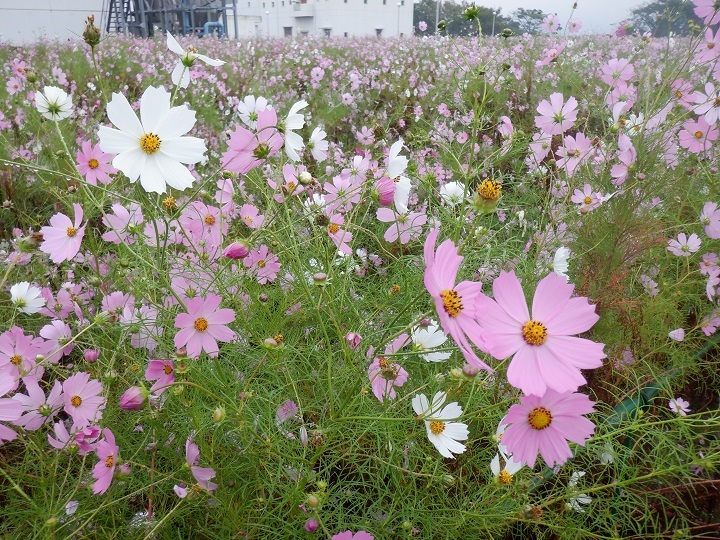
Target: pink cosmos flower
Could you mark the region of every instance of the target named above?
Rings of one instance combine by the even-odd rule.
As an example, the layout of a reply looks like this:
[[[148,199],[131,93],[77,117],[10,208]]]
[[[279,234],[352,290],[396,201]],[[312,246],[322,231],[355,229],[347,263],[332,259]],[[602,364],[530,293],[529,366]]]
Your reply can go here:
[[[708,237],[712,239],[716,239],[720,238],[720,211],[716,202],[706,202],[701,213],[700,220],[705,227],[705,232]]]
[[[424,247],[424,256],[426,264],[424,283],[435,304],[439,319],[444,332],[450,335],[458,346],[467,362],[476,367],[492,372],[494,371],[476,355],[471,346],[470,341],[484,352],[489,353],[493,344],[487,333],[477,324],[475,300],[481,293],[481,283],[466,281],[455,284],[457,273],[464,257],[460,256],[454,243],[448,238],[434,252],[439,229],[434,229],[427,237]]]
[[[107,428],[103,430],[104,439],[97,443],[96,448],[96,452],[97,456],[100,461],[94,466],[92,476],[97,480],[93,485],[93,494],[104,494],[110,486],[117,465],[119,452],[119,446],[116,444],[114,435],[111,430]]]
[[[512,405],[501,423],[508,424],[502,436],[502,442],[515,461],[526,464],[532,469],[539,453],[550,468],[556,463],[560,466],[573,456],[567,441],[571,441],[584,446],[587,439],[594,433],[595,425],[582,415],[594,412],[593,403],[586,395],[579,393],[559,393],[549,389],[542,397],[534,396],[522,396],[519,404]]]
[[[593,193],[591,184],[585,184],[582,191],[578,189],[575,190],[571,200],[572,202],[580,205],[579,211],[584,214],[599,207],[602,203],[602,198],[600,193],[594,192]]]
[[[716,0],[693,0],[694,6],[694,13],[700,18],[704,19],[704,24],[710,26],[720,23],[720,7],[718,5]]]
[[[244,266],[248,268],[250,273],[256,277],[257,281],[261,284],[266,284],[275,280],[278,272],[281,266],[276,255],[271,253],[266,245],[263,245],[258,248],[251,250],[247,257],[243,259]]]
[[[705,94],[698,91],[694,93],[694,101],[698,104],[695,108],[694,112],[698,115],[703,115],[707,123],[714,126],[720,118],[720,87],[716,88],[713,83],[709,82],[705,84]]]
[[[538,105],[537,110],[541,116],[535,116],[535,124],[540,130],[549,135],[561,135],[567,130],[573,126],[578,114],[577,108],[578,104],[575,98],[571,97],[565,102],[562,93],[553,93],[550,97],[550,101],[544,100]]]
[[[615,58],[608,61],[609,62],[600,69],[602,73],[601,78],[605,83],[611,86],[615,86],[618,81],[626,82],[632,79],[634,75],[634,67],[628,59],[623,58],[619,59]]]
[[[557,155],[561,158],[557,160],[557,167],[565,169],[567,177],[572,177],[576,168],[589,158],[593,149],[592,140],[582,133],[577,133],[575,137],[569,135],[564,138],[564,146],[558,149]]]
[[[541,29],[546,32],[551,33],[557,31],[560,27],[560,20],[557,14],[549,14],[544,17],[541,24]]]
[[[12,398],[0,398],[0,422],[6,421],[15,422],[20,417],[23,412],[23,407],[20,402]],[[3,396],[17,387],[16,383],[11,377],[3,376],[0,372],[0,396]],[[13,440],[17,438],[17,433],[10,428],[0,423],[0,445],[4,444],[4,442]]]
[[[199,297],[190,299],[186,302],[187,312],[178,314],[175,319],[175,327],[181,330],[175,335],[174,342],[176,348],[186,347],[187,353],[190,358],[198,358],[203,350],[211,356],[216,357],[219,350],[217,342],[228,342],[233,340],[236,334],[225,325],[235,320],[235,312],[228,308],[218,309],[223,297],[209,293],[206,299]]]
[[[695,105],[696,94],[693,90],[693,84],[681,78],[674,80],[671,86],[672,98],[678,102],[682,107],[688,110],[692,109]]]
[[[373,393],[381,403],[386,399],[395,399],[396,395],[395,386],[400,387],[408,380],[408,373],[399,364],[388,358],[380,356],[376,356],[367,371]],[[409,343],[410,340],[407,334],[403,333],[391,343],[386,346],[385,354],[389,355],[396,352]],[[373,357],[374,349],[372,346],[368,351],[368,357]]]
[[[352,250],[348,244],[352,240],[353,236],[352,233],[348,232],[341,228],[344,223],[344,217],[340,214],[334,214],[329,218],[330,222],[327,227],[328,235],[335,244],[338,250],[347,255],[352,255]]]
[[[40,247],[41,251],[50,255],[50,259],[55,263],[58,264],[64,261],[73,259],[78,253],[85,231],[86,225],[81,226],[83,215],[83,210],[80,204],[73,204],[75,215],[75,219],[74,223],[65,215],[61,213],[53,215],[50,219],[50,226],[42,227],[40,232],[43,236],[43,242]]]
[[[697,44],[694,60],[699,63],[712,62],[720,56],[720,28],[713,34],[712,28],[706,28],[704,36],[705,42]]]
[[[38,380],[34,377],[25,377],[23,381],[26,387],[27,395],[18,393],[12,397],[21,404],[24,414],[18,419],[13,422],[17,425],[22,426],[27,430],[32,431],[37,430],[45,423],[50,422],[62,407],[64,402],[64,397],[62,394],[62,386],[61,382],[56,380],[46,400],[44,391],[39,387]]]
[[[279,185],[271,178],[266,179],[271,188],[276,191],[274,198],[277,202],[281,203],[290,197],[298,195],[304,191],[304,186],[300,183],[299,178],[300,174],[307,171],[306,167],[302,165],[285,164],[282,169],[284,183]]]
[[[353,533],[350,529],[343,532],[336,534],[331,537],[331,540],[374,540],[375,537],[363,530]],[[421,21],[421,25],[425,23]],[[421,29],[423,32],[424,30],[422,27]]]
[[[617,159],[621,162],[612,166],[610,174],[613,178],[612,183],[616,186],[622,185],[626,180],[631,168],[637,160],[637,153],[629,137],[624,134],[619,134]]]
[[[145,379],[148,381],[156,381],[153,385],[150,390],[157,395],[160,395],[167,390],[167,386],[174,382],[174,362],[171,360],[150,360],[145,373]]]
[[[678,397],[679,398],[674,398],[668,402],[668,406],[672,411],[681,416],[686,416],[688,412],[691,412],[690,403],[682,398]]]
[[[186,206],[181,215],[179,221],[183,228],[192,235],[194,242],[205,241],[209,243],[213,246],[220,246],[222,243],[222,237],[228,233],[228,221],[222,218],[220,208],[206,205],[200,201],[194,201]]]
[[[48,443],[53,447],[60,450],[66,450],[81,456],[85,455],[89,452],[94,451],[95,445],[94,441],[100,435],[100,429],[96,426],[90,426],[80,429],[73,425],[69,431],[63,422],[57,422],[53,428],[56,439],[49,434],[47,435]]]
[[[393,242],[397,240],[402,244],[405,244],[419,236],[422,231],[422,226],[426,224],[428,216],[424,213],[416,212],[399,213],[387,208],[379,208],[377,211],[377,219],[382,222],[390,223],[391,224],[384,234],[384,239],[388,242]]]
[[[570,336],[589,330],[599,319],[594,306],[584,297],[570,298],[575,287],[553,271],[539,282],[534,295],[531,317],[519,279],[513,272],[502,272],[493,284],[494,300],[481,293],[477,295],[475,307],[480,328],[493,338],[492,355],[500,361],[514,354],[508,368],[507,376],[509,383],[529,395],[542,396],[548,391],[571,392],[587,382],[580,370],[600,367],[605,356],[603,352],[604,345],[586,339]]]
[[[277,112],[269,107],[257,113],[257,120],[256,133],[238,125],[231,134],[228,143],[229,150],[222,155],[222,164],[225,170],[246,174],[253,169],[263,164],[267,158],[278,153],[284,143],[283,137],[277,128]]]
[[[186,442],[186,461],[191,470],[193,476],[201,487],[210,493],[219,487],[218,485],[210,481],[216,474],[215,469],[199,467],[197,465],[200,452],[198,447],[190,437]]]
[[[102,235],[103,240],[116,244],[120,244],[124,243],[129,245],[136,242],[138,233],[142,232],[144,218],[140,204],[132,202],[127,209],[122,205],[118,203],[114,203],[111,208],[114,214],[108,214],[103,217],[102,222],[110,229]]]
[[[685,233],[679,233],[676,239],[669,240],[667,249],[676,256],[688,257],[693,253],[697,252],[701,245],[701,239],[694,233],[688,237]]]
[[[14,381],[11,390],[15,390],[19,384],[19,378],[31,375],[39,379],[43,377],[44,369],[42,365],[37,365],[36,357],[40,354],[45,355],[48,347],[44,339],[40,337],[36,338],[31,335],[26,335],[22,328],[15,326],[0,334],[0,379],[8,376]]]
[[[720,326],[720,315],[715,309],[711,314],[704,316],[700,324],[700,327],[703,333],[707,336],[713,335],[717,330],[718,326]]]
[[[76,428],[81,429],[95,422],[99,421],[102,417],[102,411],[106,405],[106,399],[100,394],[104,391],[102,385],[98,380],[94,379],[90,380],[90,374],[85,372],[79,372],[69,377],[64,381],[63,386],[64,400],[65,402],[64,411],[71,415]]]
[[[115,174],[119,171],[111,165],[114,155],[104,153],[101,149],[99,144],[94,146],[91,141],[84,141],[81,146],[81,150],[76,155],[78,171],[84,176],[87,183],[95,186],[99,182],[106,185],[113,181],[109,176]]]
[[[578,33],[582,28],[583,24],[581,20],[577,19],[571,19],[568,23],[567,28],[568,32],[572,34]]]
[[[239,216],[248,227],[252,229],[256,229],[262,226],[264,219],[264,215],[259,214],[259,209],[255,206],[251,204],[244,204],[239,211]]]
[[[62,357],[69,354],[75,347],[74,343],[68,343],[72,337],[72,332],[70,326],[62,321],[54,320],[50,324],[43,326],[40,331],[40,335],[47,340],[45,353],[46,361],[52,364],[57,364]]]
[[[705,118],[701,116],[695,121],[690,120],[684,123],[683,128],[678,134],[680,146],[687,149],[692,153],[698,153],[709,150],[712,146],[712,142],[718,139],[720,132],[714,125],[709,125]]]

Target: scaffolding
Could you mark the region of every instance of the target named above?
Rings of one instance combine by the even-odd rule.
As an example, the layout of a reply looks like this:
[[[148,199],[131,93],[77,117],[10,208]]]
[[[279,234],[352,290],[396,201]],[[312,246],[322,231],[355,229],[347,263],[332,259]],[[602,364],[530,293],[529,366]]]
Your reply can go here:
[[[103,9],[104,24],[106,33],[115,33],[145,37],[152,37],[156,30],[177,34],[203,36],[213,34],[220,36],[227,36],[228,11],[232,12],[235,35],[237,35],[237,0],[103,0]]]

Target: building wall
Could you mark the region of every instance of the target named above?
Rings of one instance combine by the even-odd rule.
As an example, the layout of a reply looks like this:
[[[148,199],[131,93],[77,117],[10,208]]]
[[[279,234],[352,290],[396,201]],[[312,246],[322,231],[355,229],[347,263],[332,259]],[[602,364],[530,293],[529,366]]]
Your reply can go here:
[[[103,0],[0,0],[0,39],[15,44],[27,43],[40,38],[68,40],[75,40],[81,35],[84,29],[84,22],[88,15],[95,15],[95,24],[99,27],[103,4]]]
[[[253,15],[261,19],[261,24],[257,27],[259,36],[283,37],[290,32],[294,38],[304,34],[320,36],[329,34],[331,36],[377,36],[379,29],[381,37],[404,35],[409,36],[413,34],[413,0],[307,0],[307,4],[296,0],[236,0],[238,19]],[[232,31],[232,15],[230,11],[228,25]],[[226,0],[228,7],[233,4]]]

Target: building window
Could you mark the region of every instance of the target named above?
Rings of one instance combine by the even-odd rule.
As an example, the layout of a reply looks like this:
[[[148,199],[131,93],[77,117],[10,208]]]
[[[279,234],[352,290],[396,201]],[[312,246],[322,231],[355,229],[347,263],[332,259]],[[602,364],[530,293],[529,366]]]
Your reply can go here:
[[[348,32],[344,32],[344,37],[348,38],[346,37],[348,37]]]
[[[375,29],[377,38],[378,37],[381,37],[383,29],[382,28],[379,28]]]
[[[284,37],[292,37],[292,27],[283,27],[284,29]]]
[[[325,38],[326,37],[330,37],[331,35],[331,28],[325,28],[323,29],[324,33]]]
[[[309,33],[308,31],[302,31],[300,32],[301,36],[302,37],[308,37]]]

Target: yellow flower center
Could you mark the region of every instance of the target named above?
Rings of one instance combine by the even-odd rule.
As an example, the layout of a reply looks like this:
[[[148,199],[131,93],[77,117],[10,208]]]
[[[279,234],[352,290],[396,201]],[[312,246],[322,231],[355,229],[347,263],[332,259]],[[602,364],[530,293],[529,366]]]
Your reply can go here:
[[[694,136],[698,139],[702,139],[704,134],[700,131],[696,131],[694,134]]]
[[[22,358],[21,356],[16,354],[17,355],[13,355],[10,359],[10,362],[14,365],[20,365],[21,361],[22,363]]]
[[[339,231],[339,227],[337,224],[331,223],[328,227],[328,229],[331,234],[335,234]]]
[[[500,183],[496,181],[486,179],[479,185],[477,190],[480,197],[487,200],[497,201],[499,198],[501,193],[502,187]]]
[[[166,210],[172,210],[176,208],[176,203],[174,197],[171,196],[167,196],[163,201],[162,203]]]
[[[681,93],[683,92],[677,91],[676,90],[675,97],[678,99],[682,98],[683,94]]]
[[[715,43],[711,42],[707,44],[707,48],[709,49],[713,49],[715,47]]]
[[[75,407],[79,407],[82,403],[82,398],[79,396],[76,395],[71,398],[71,404]]]
[[[201,317],[195,321],[194,326],[194,327],[197,331],[202,332],[206,331],[209,325],[207,320],[205,318]]]
[[[461,313],[463,307],[461,298],[455,290],[443,290],[440,294],[441,298],[443,302],[444,309],[449,316],[454,317]]]
[[[506,470],[504,469],[499,473],[497,478],[499,483],[505,485],[510,485],[512,482],[512,475]]]
[[[109,468],[114,466],[114,457],[111,455],[107,457],[105,461],[105,466]]]
[[[547,340],[547,329],[543,324],[537,321],[531,320],[522,327],[522,335],[526,342],[531,345],[541,345]]]
[[[171,374],[173,372],[173,368],[169,365],[165,365],[163,368],[163,372],[167,375]]]
[[[73,227],[69,227],[66,229],[66,233],[68,237],[73,237],[76,235],[77,231],[77,229]]]
[[[214,216],[210,215],[209,215],[205,217],[204,220],[207,225],[212,226],[215,222],[216,221]]]
[[[160,138],[156,134],[148,133],[143,135],[140,139],[140,148],[148,154],[153,154],[157,152],[160,148],[161,144]]]
[[[97,159],[93,158],[89,160],[88,165],[91,169],[96,169],[99,165],[99,163]]]
[[[436,420],[430,422],[430,429],[433,434],[438,435],[442,433],[445,429],[445,422]]]
[[[588,205],[592,203],[592,201],[591,197],[586,197],[583,199],[583,203],[587,205]]]
[[[264,268],[266,264],[265,260],[262,260],[262,259],[257,262],[257,266],[261,268]]]
[[[542,430],[546,428],[550,425],[552,421],[552,417],[550,413],[547,409],[543,407],[533,409],[528,416],[528,421],[531,427],[536,430]]]

